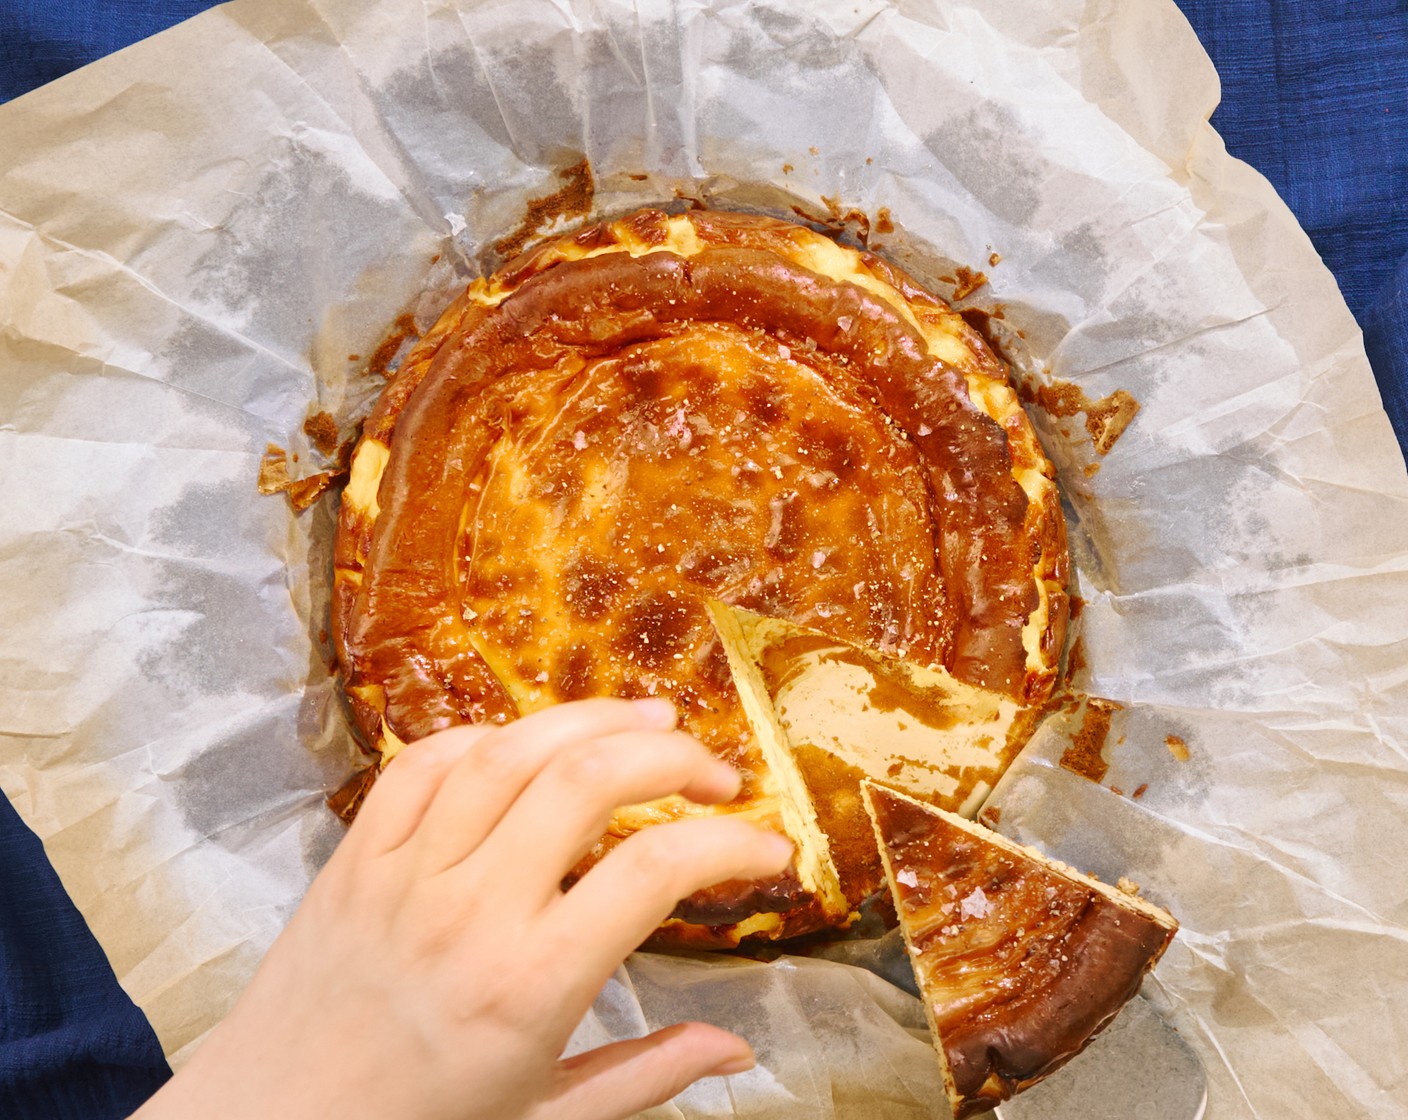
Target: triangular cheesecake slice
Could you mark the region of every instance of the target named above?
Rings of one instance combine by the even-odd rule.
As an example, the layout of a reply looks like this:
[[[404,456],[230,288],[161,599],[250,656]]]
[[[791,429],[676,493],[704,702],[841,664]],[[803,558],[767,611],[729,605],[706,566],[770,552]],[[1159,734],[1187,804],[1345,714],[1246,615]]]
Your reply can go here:
[[[852,910],[843,892],[826,834],[818,821],[817,811],[783,730],[752,665],[740,655],[741,639],[736,614],[720,602],[710,600],[706,605],[725,652],[732,680],[764,764],[752,778],[757,787],[751,809],[743,815],[783,832],[796,846],[792,869],[808,901],[806,905],[825,926],[844,924]],[[780,931],[786,932],[786,915],[781,915]],[[745,925],[737,934],[745,937],[750,930]]]
[[[1178,924],[1170,914],[1129,892],[1106,885],[970,821],[868,781],[863,790],[956,1117],[969,1117],[987,1110],[1045,1077],[1080,1051],[1134,995],[1175,934]]]

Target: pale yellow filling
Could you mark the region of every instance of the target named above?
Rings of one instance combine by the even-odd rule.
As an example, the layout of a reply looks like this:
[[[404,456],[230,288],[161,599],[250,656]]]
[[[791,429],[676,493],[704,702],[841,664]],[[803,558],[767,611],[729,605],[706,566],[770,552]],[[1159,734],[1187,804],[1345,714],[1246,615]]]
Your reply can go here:
[[[364,438],[359,444],[352,462],[349,479],[343,494],[343,501],[363,513],[369,521],[374,522],[379,515],[380,510],[377,498],[380,482],[389,458],[389,446],[373,438]]]

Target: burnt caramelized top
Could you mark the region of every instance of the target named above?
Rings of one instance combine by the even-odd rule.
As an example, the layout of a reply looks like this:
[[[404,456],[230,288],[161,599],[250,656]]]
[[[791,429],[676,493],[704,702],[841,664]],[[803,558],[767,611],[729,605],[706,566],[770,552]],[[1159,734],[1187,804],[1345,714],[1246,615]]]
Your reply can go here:
[[[971,401],[964,373],[932,354],[915,313],[949,314],[945,306],[875,258],[823,244],[853,264],[855,283],[806,267],[807,246],[824,239],[786,221],[704,211],[677,218],[645,211],[539,246],[461,296],[411,355],[365,425],[363,445],[380,444],[386,462],[359,504],[344,499],[337,550],[333,624],[343,681],[364,738],[377,744],[386,730],[405,742],[457,723],[510,718],[550,703],[591,695],[669,695],[688,729],[750,774],[761,765],[704,604],[710,598],[810,625],[848,641],[949,669],[965,680],[1029,699],[1034,686],[1022,630],[1041,601],[1034,567],[1044,552],[1058,588],[1066,562],[1058,509],[1034,509],[1014,473],[1011,416],[1001,425]],[[1019,432],[1023,467],[1049,470],[1026,425]],[[1043,643],[1058,653],[1065,599],[1052,605]],[[965,337],[1003,386],[1003,370],[975,337]],[[871,288],[896,293],[900,308]]]
[[[350,665],[387,681],[387,720],[405,738],[477,713],[481,674],[466,671],[474,650],[435,634],[437,621],[462,617],[461,599],[494,587],[483,582],[493,558],[466,556],[462,519],[513,526],[514,510],[498,504],[502,490],[474,491],[498,444],[523,441],[520,421],[540,427],[579,390],[598,396],[594,412],[557,431],[590,440],[586,456],[538,453],[532,487],[570,519],[587,511],[569,501],[604,430],[623,419],[609,450],[637,486],[621,513],[641,530],[596,524],[565,561],[589,566],[594,554],[604,571],[640,560],[738,604],[818,622],[839,636],[951,667],[964,679],[1010,692],[1019,686],[1026,658],[1020,630],[1035,603],[1031,561],[1020,535],[1028,501],[1014,479],[1004,431],[970,403],[962,376],[928,354],[918,333],[886,304],[851,284],[834,283],[760,250],[727,246],[683,258],[664,251],[639,257],[618,254],[565,263],[528,278],[496,309],[475,309],[466,328],[447,338],[396,421],[363,594],[365,607],[349,629]],[[514,552],[546,542],[487,531],[486,544],[504,575]],[[638,545],[654,526],[670,557],[617,553],[628,536]],[[702,450],[691,457],[667,429],[691,420]],[[648,601],[633,596],[619,622],[645,621]],[[709,324],[713,338],[705,343],[695,324]],[[743,380],[723,385],[721,371]]]

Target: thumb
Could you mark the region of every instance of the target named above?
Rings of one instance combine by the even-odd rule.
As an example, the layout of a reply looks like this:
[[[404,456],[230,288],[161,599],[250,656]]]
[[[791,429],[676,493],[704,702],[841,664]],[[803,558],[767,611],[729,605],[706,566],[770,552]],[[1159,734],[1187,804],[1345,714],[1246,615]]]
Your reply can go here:
[[[756,1064],[750,1045],[740,1036],[705,1023],[691,1022],[665,1028],[645,1037],[611,1044],[559,1062],[563,1087],[552,1103],[555,1116],[583,1120],[621,1120],[672,1098],[700,1078],[745,1072]]]

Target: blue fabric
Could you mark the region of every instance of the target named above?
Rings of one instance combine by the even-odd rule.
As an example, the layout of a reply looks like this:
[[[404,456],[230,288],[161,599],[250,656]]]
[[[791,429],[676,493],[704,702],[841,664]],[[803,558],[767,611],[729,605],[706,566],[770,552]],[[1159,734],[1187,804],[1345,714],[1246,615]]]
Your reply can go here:
[[[0,102],[15,98],[70,71],[160,31],[214,5],[214,0],[0,0]]]
[[[1405,254],[1361,319],[1367,355],[1378,380],[1385,408],[1393,423],[1401,445],[1408,457],[1408,369],[1408,255]]]
[[[1263,172],[1290,207],[1337,280],[1348,305],[1364,329],[1366,349],[1401,447],[1408,456],[1408,254],[1408,0],[1177,0],[1220,72],[1223,100],[1211,119],[1232,153]]]
[[[0,1116],[20,1120],[96,1120],[128,1116],[171,1075],[155,1035],[144,1016],[120,988],[104,954],[47,861],[41,842],[23,823],[7,798],[0,797]]]
[[[1278,189],[1311,237],[1364,329],[1366,348],[1401,443],[1408,449],[1408,0],[1178,0],[1222,74],[1223,102],[1213,118],[1230,151],[1262,171]],[[50,869],[40,844],[0,797],[0,1117],[89,1120],[125,1116],[170,1074],[148,1024],[118,987],[101,951]],[[7,100],[213,5],[207,0],[0,0],[0,101]]]

